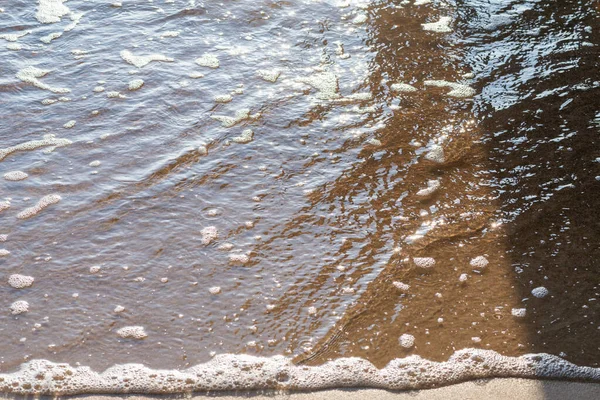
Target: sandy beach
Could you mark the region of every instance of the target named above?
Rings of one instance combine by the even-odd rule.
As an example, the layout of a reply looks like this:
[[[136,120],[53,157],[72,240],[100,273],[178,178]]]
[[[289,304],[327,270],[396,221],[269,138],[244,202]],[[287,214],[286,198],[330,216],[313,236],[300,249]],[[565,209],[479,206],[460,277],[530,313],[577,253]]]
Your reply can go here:
[[[376,389],[338,389],[310,392],[291,393],[287,392],[250,392],[197,394],[187,398],[195,399],[218,398],[224,400],[242,399],[246,398],[258,400],[266,399],[273,400],[283,399],[298,400],[357,400],[361,399],[386,400],[398,400],[405,399],[418,400],[422,399],[433,400],[477,400],[481,399],[494,400],[516,399],[539,400],[555,400],[570,399],[575,400],[600,399],[600,385],[593,383],[502,378],[498,379],[473,381],[439,388],[425,390],[396,392]],[[131,394],[126,396],[90,395],[76,397],[87,400],[108,400],[117,397],[132,400],[147,400],[161,398],[166,396],[148,396]],[[179,398],[182,396],[167,396],[171,398]]]

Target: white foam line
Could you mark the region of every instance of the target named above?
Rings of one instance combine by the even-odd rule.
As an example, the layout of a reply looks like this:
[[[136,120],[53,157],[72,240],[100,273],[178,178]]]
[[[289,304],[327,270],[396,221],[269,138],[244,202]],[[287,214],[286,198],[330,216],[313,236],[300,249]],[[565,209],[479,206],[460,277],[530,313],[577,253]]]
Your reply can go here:
[[[471,379],[506,377],[591,380],[600,382],[600,369],[575,365],[559,357],[547,354],[529,354],[518,357],[507,357],[491,350],[465,349],[456,352],[447,362],[436,362],[427,360],[415,355],[393,360],[384,368],[378,369],[368,361],[358,358],[341,358],[319,366],[298,366],[293,364],[291,359],[281,356],[267,358],[247,355],[218,354],[211,361],[183,370],[154,370],[139,364],[116,365],[100,373],[84,366],[75,367],[43,360],[35,360],[22,364],[18,372],[0,374],[0,392],[23,395],[69,395],[89,393],[190,393],[194,391],[221,390],[247,390],[260,389],[309,390],[345,387],[368,387],[395,390],[417,389],[460,382]]]
[[[65,146],[72,144],[72,141],[67,139],[57,138],[52,134],[44,135],[43,140],[37,140],[26,142],[13,146],[4,149],[0,149],[0,162],[7,156],[15,152],[19,151],[23,151],[34,150],[38,148],[51,146],[49,147],[52,149]]]

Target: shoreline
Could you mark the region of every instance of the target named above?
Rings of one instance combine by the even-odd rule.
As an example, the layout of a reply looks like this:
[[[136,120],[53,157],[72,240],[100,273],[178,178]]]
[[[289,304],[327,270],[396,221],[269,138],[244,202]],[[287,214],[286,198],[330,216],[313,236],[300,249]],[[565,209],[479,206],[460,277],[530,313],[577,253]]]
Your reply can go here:
[[[344,388],[302,392],[276,391],[253,391],[219,392],[184,394],[156,395],[127,394],[123,395],[89,395],[59,396],[87,400],[112,400],[125,398],[131,400],[173,399],[180,398],[199,400],[213,398],[224,400],[250,399],[259,400],[277,400],[281,399],[298,400],[360,400],[364,399],[375,400],[425,400],[510,400],[522,399],[531,400],[562,400],[568,398],[574,400],[591,400],[600,398],[600,383],[556,380],[543,380],[519,378],[494,378],[490,379],[470,381],[437,388],[405,391],[390,391],[381,389],[355,388]],[[15,399],[24,397],[2,393],[1,399]]]

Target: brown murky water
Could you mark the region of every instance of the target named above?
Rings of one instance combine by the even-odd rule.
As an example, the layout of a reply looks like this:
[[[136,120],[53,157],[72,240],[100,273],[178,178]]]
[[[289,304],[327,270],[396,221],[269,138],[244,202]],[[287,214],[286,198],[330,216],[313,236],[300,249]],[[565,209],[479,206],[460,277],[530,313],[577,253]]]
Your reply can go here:
[[[381,369],[392,360],[412,355],[443,362],[460,349],[480,348],[511,356],[547,352],[581,365],[599,367],[600,169],[600,133],[598,8],[595,2],[477,1],[440,2],[346,1],[160,1],[88,2],[74,0],[37,3],[18,1],[0,3],[2,142],[0,174],[22,171],[0,179],[2,245],[0,299],[0,372],[14,371],[26,360],[43,359],[104,369],[116,364],[140,363],[153,368],[180,369],[208,361],[216,354],[286,355],[297,364],[317,365],[342,357],[362,357]],[[35,278],[31,286],[16,289],[8,280],[14,273]],[[122,338],[120,328],[142,326],[145,339]],[[16,315],[17,301],[27,301],[28,311]],[[33,206],[43,198],[51,200],[46,208]]]

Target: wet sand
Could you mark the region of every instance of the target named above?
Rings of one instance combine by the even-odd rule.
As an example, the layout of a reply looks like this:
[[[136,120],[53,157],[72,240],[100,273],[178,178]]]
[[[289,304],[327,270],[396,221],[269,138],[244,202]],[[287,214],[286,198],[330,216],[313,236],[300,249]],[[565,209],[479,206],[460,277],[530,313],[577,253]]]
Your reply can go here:
[[[416,391],[406,391],[398,392],[375,389],[340,389],[310,392],[290,393],[262,392],[215,393],[207,395],[194,395],[191,399],[218,398],[222,400],[248,398],[259,400],[260,399],[323,400],[352,400],[356,399],[391,400],[409,399],[414,400],[424,399],[431,400],[454,400],[485,399],[492,400],[509,399],[550,400],[567,398],[581,400],[600,398],[600,384],[579,382],[553,381],[508,378],[504,379],[481,380],[463,383],[439,388]],[[78,396],[78,398],[88,400],[109,400],[117,397],[132,400],[147,400],[159,398],[164,398],[164,396],[145,396],[132,395],[128,396]]]

